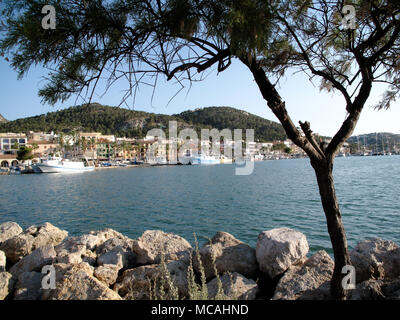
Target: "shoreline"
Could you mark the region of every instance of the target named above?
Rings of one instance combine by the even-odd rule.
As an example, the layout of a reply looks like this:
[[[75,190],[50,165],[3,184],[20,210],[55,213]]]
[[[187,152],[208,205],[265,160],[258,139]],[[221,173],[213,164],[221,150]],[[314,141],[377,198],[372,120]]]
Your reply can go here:
[[[206,289],[208,300],[216,299],[241,300],[330,300],[330,281],[335,263],[323,249],[310,256],[308,243],[304,234],[290,228],[277,228],[260,232],[255,249],[230,234],[219,231],[199,249],[193,248],[189,242],[178,235],[157,230],[147,230],[139,237],[133,240],[109,228],[69,238],[68,233],[47,222],[40,225],[34,225],[24,230],[15,222],[0,223],[0,299],[15,300],[146,300],[179,298],[185,300],[196,298]],[[400,262],[400,248],[395,242],[375,239],[361,241],[350,254],[356,277],[355,290],[348,290],[348,300],[374,300],[380,294],[380,299],[395,300],[400,298],[400,270],[392,267]],[[44,267],[54,273],[53,287],[43,287],[42,279]],[[206,283],[199,282],[200,273],[205,277]],[[158,286],[163,280],[166,284],[160,292]],[[222,291],[217,288],[220,280]]]

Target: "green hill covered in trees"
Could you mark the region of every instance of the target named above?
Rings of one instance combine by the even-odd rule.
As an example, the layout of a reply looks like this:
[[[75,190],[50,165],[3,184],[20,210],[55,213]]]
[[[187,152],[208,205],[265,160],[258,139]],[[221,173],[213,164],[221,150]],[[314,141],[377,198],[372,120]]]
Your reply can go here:
[[[199,133],[202,128],[232,129],[255,129],[255,139],[261,141],[282,140],[286,137],[283,129],[280,124],[265,119],[248,113],[244,111],[228,107],[212,107],[190,111],[186,111],[180,114],[171,115],[157,114],[116,107],[105,106],[94,103],[89,105],[78,106],[28,118],[19,119],[5,123],[0,123],[0,132],[24,132],[31,131],[56,132],[76,130],[87,132],[100,132],[104,134],[113,134],[117,136],[136,137],[144,137],[149,130],[155,128],[162,128],[168,135],[168,122],[174,120],[178,122],[178,128],[193,128]]]
[[[244,111],[229,107],[208,107],[201,109],[197,109],[193,111],[186,111],[176,115],[173,115],[180,118],[186,122],[192,124],[207,126],[221,130],[226,128],[233,129],[254,129],[255,133],[255,140],[263,141],[284,140],[286,139],[286,135],[281,125],[277,123],[249,113]]]
[[[383,152],[381,151],[391,152],[396,151],[400,149],[400,134],[396,134],[385,132],[381,132],[377,133],[372,133],[355,136],[350,137],[348,140],[353,152],[363,151],[365,149],[371,150],[375,152]]]

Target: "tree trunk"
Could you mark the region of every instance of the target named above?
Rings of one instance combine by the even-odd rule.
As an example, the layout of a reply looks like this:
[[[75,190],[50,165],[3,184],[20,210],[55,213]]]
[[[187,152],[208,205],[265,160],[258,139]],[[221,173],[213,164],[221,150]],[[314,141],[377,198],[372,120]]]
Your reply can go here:
[[[319,188],[320,196],[322,204],[326,217],[328,230],[332,245],[335,263],[333,275],[331,283],[331,294],[333,299],[337,299],[344,300],[346,293],[342,285],[342,268],[346,265],[350,265],[350,259],[347,246],[347,240],[335,191],[333,175],[333,160],[326,159],[316,162],[312,161],[312,165],[315,171]]]

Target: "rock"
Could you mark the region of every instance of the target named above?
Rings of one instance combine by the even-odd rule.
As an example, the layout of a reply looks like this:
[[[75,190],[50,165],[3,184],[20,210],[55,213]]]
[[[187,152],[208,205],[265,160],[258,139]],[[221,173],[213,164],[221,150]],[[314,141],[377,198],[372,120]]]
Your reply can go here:
[[[97,256],[94,252],[90,250],[86,250],[82,255],[82,261],[87,263],[92,266],[95,266],[97,261]]]
[[[13,237],[1,243],[0,248],[5,253],[7,258],[13,263],[17,262],[30,253],[34,239],[33,235],[25,234],[20,234]]]
[[[0,224],[0,244],[5,241],[21,233],[23,230],[17,223],[13,222],[7,222]]]
[[[32,251],[38,248],[46,245],[50,245],[55,246],[62,242],[68,235],[68,232],[60,229],[51,224],[47,222],[41,225],[35,225],[30,227],[24,231],[25,234],[29,234],[33,236],[34,240],[32,246]]]
[[[385,296],[387,300],[400,300],[400,277],[396,278],[398,279],[388,281],[381,286],[381,290]]]
[[[118,277],[118,273],[120,269],[118,266],[114,265],[110,265],[106,264],[95,268],[94,272],[94,276],[98,279],[103,282],[108,286],[110,286],[115,283]]]
[[[46,299],[55,300],[121,300],[121,297],[117,293],[110,289],[104,284],[78,265],[75,265],[64,274],[62,281],[57,282],[55,290],[49,290],[49,293],[45,297]]]
[[[105,241],[112,239],[121,239],[126,241],[127,238],[120,233],[111,229],[106,229],[102,231],[92,231],[91,230],[89,234],[85,234],[77,237],[70,237],[66,239],[61,243],[55,247],[57,254],[61,256],[65,254],[65,252],[70,253],[75,252],[79,252],[83,255],[88,255],[87,250],[93,251],[97,251],[97,246],[102,246]],[[89,254],[89,256],[93,257],[93,254]]]
[[[160,270],[160,265],[152,264],[154,265],[147,265],[132,269],[127,270],[123,273],[119,282],[114,285],[114,290],[118,292],[120,296],[127,300],[149,300],[154,294],[154,283],[160,283],[162,274]],[[185,261],[171,261],[166,264],[173,284],[178,290],[180,297],[188,297],[187,269],[187,265]]]
[[[165,261],[174,260],[180,260],[182,259],[189,262],[192,249],[190,243],[180,236],[169,233],[165,233],[158,230],[147,230],[142,235],[142,236],[133,242],[133,250],[137,257],[137,263],[142,264],[148,264],[159,263],[161,260],[161,254],[163,253],[165,257]]]
[[[14,277],[18,277],[22,272],[38,271],[40,272],[42,267],[46,265],[52,264],[53,260],[56,256],[56,253],[52,245],[46,245],[35,250],[30,254],[26,256],[13,266],[10,270],[10,272]]]
[[[65,274],[73,268],[85,271],[85,272],[91,276],[93,276],[94,272],[94,268],[87,263],[86,262],[82,262],[77,264],[73,264],[57,263],[53,264],[56,274],[56,283],[61,282],[63,281]]]
[[[258,288],[257,284],[255,281],[246,278],[242,275],[236,272],[232,273],[226,273],[220,277],[221,282],[223,291],[225,295],[232,299],[243,300],[255,300],[257,294]],[[207,284],[208,294],[209,298],[214,299],[218,292],[218,282],[217,278],[215,278],[208,283]]]
[[[39,272],[24,272],[19,275],[15,288],[14,296],[14,300],[40,300],[42,295],[42,279],[43,275]]]
[[[132,247],[134,242],[134,240],[124,237],[126,238],[112,238],[107,240],[96,248],[96,254],[99,255],[112,251],[115,247],[119,247],[125,250],[126,251],[132,251]]]
[[[382,292],[381,288],[383,284],[383,280],[374,280],[370,279],[372,280],[365,281],[356,285],[356,289],[352,290],[349,290],[347,299],[350,300],[384,300],[385,298],[384,294]]]
[[[56,227],[49,223],[44,223],[43,225],[33,226],[29,227],[23,232],[1,243],[0,250],[4,251],[8,259],[13,263],[17,262],[37,248],[47,245],[52,245],[54,246],[58,244],[66,237],[68,233]]]
[[[293,266],[288,269],[278,283],[272,300],[310,300],[310,293],[321,288],[322,285],[330,282],[333,272],[334,262],[326,252],[322,250],[317,252],[312,256],[301,266]],[[321,299],[327,295],[320,295]],[[329,284],[327,294],[329,295]]]
[[[309,248],[307,240],[305,235],[297,231],[287,228],[280,228],[267,231],[261,232],[258,238],[256,252],[256,257],[261,271],[266,273],[272,278],[276,277],[284,272],[291,266],[303,262],[308,252]]]
[[[115,284],[113,288],[123,299],[128,300],[149,300],[151,296],[152,285],[151,280],[154,280],[159,274],[158,269],[158,265],[152,264],[154,265],[148,265],[124,271],[121,277],[122,280]]]
[[[79,253],[81,252],[75,252],[67,254],[69,253],[67,253],[59,256],[58,255],[56,259],[58,263],[71,264],[78,264],[82,262],[83,262],[82,257],[83,256]]]
[[[2,251],[0,251],[0,272],[5,272],[6,268],[6,256],[4,252]]]
[[[108,252],[100,256],[97,261],[99,266],[110,264],[108,265],[114,265],[118,267],[118,270],[122,269],[124,265],[124,261],[123,254],[118,250],[115,250]]]
[[[97,261],[98,265],[103,265],[108,264],[117,265],[121,269],[126,269],[133,268],[135,263],[136,257],[132,249],[133,240],[129,239],[128,240],[122,239],[114,238],[108,240],[98,247],[96,251],[99,255]]]
[[[351,251],[350,256],[351,262],[356,270],[356,281],[359,283],[371,279],[393,279],[400,275],[400,247],[395,243],[391,241],[388,241],[377,238],[373,238],[373,239],[362,241]]]
[[[81,237],[70,237],[65,239],[61,242],[61,243],[54,247],[56,252],[57,252],[57,256],[62,256],[67,255],[72,253],[76,253],[81,255],[84,254],[87,249],[86,245],[81,243],[80,244],[79,238]]]
[[[0,272],[0,300],[4,300],[13,290],[14,285],[14,281],[11,274],[7,272]]]
[[[256,273],[258,269],[258,266],[256,258],[256,251],[248,245],[237,239],[229,233],[223,232],[218,232],[214,237],[199,250],[203,267],[205,272],[206,278],[209,279],[215,276],[215,272],[213,264],[213,260],[215,261],[215,265],[219,274],[227,272],[237,272],[249,278],[253,277]],[[195,256],[193,262],[195,270],[199,272],[200,270],[198,260]]]
[[[102,239],[99,237],[95,235],[89,234],[85,235],[83,235],[75,238],[75,240],[76,244],[83,245],[89,250],[93,251],[98,245],[102,243]]]
[[[112,229],[108,228],[105,229],[100,231],[93,231],[89,232],[89,235],[93,235],[97,237],[99,239],[99,243],[96,245],[100,245],[102,244],[106,241],[110,239],[117,238],[122,239],[126,239],[126,237],[122,234]],[[94,250],[94,248],[90,249],[93,250]]]

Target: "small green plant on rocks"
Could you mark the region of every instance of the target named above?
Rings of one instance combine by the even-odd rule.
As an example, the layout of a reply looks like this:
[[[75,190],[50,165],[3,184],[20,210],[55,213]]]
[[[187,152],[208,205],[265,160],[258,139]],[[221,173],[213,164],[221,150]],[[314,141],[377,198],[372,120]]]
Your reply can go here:
[[[233,300],[237,298],[224,294],[223,286],[220,277],[219,277],[215,261],[215,256],[212,254],[212,265],[216,276],[217,286],[217,292],[214,298],[209,296],[204,267],[201,260],[201,256],[199,250],[198,241],[196,236],[194,233],[195,243],[195,258],[197,261],[199,267],[200,279],[200,285],[196,280],[196,275],[193,266],[193,256],[190,252],[190,262],[187,270],[188,298],[190,300]],[[165,254],[161,253],[161,260],[159,266],[159,276],[152,280],[149,279],[150,296],[150,300],[173,300],[186,299],[186,297],[180,297],[178,290],[173,281],[165,260]]]

